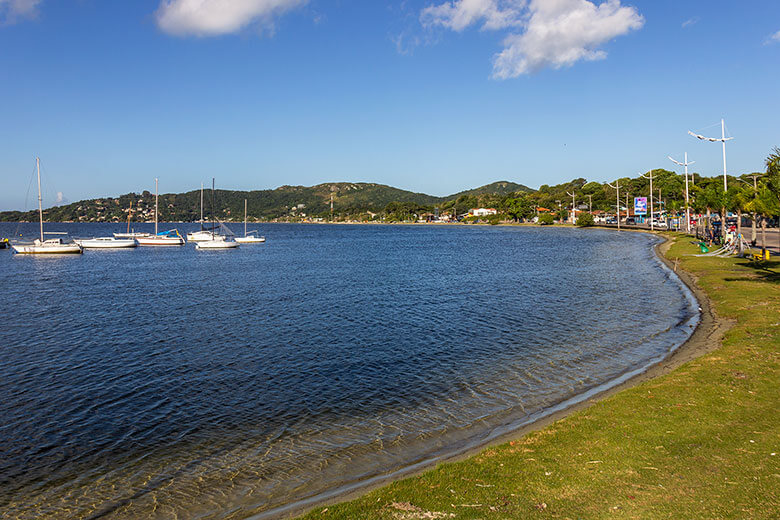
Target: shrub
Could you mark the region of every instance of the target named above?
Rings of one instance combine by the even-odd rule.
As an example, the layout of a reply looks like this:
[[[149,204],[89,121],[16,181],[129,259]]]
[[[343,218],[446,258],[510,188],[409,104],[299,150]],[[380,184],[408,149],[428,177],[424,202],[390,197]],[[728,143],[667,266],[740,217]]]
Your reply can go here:
[[[579,227],[586,227],[594,225],[594,219],[591,213],[582,213],[577,217],[576,224]]]
[[[554,224],[554,219],[552,215],[548,213],[544,213],[538,216],[538,224],[543,225],[550,225]]]

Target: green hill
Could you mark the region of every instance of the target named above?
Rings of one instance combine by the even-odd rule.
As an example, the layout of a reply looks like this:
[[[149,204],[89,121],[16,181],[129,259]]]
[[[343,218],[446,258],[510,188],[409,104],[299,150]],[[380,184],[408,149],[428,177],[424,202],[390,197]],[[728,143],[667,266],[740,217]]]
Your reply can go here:
[[[524,192],[530,193],[536,191],[524,185],[508,181],[499,181],[469,190],[462,191],[444,198],[449,199],[455,199],[463,195],[481,195],[485,194],[506,195],[511,193]]]
[[[229,190],[216,190],[214,196],[216,217],[224,221],[239,221],[243,219],[244,203],[246,198],[250,220],[292,219],[326,217],[330,215],[331,196],[333,201],[334,215],[344,217],[382,213],[391,203],[402,204],[405,209],[431,209],[465,195],[477,201],[478,196],[502,197],[516,191],[534,191],[522,185],[505,181],[501,181],[446,197],[438,197],[374,183],[351,183],[345,182],[325,183],[310,187],[285,185],[272,190],[239,191]],[[115,197],[85,200],[44,210],[44,219],[51,221],[121,222],[127,219],[129,209],[132,203],[134,221],[153,221],[154,195],[147,190],[139,194],[130,193]],[[161,194],[159,202],[160,221],[197,221],[200,215],[200,189],[187,192]],[[0,211],[0,221],[37,221],[37,211]],[[204,214],[207,219],[211,216],[211,191],[206,190]]]

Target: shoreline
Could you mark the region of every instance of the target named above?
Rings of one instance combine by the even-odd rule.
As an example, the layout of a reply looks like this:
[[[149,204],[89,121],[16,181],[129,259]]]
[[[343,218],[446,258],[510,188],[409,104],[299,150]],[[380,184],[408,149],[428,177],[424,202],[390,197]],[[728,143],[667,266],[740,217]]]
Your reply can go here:
[[[718,317],[708,296],[697,284],[694,275],[682,269],[677,269],[676,263],[664,256],[674,242],[666,236],[653,234],[664,240],[652,246],[655,255],[679,280],[692,294],[699,307],[699,320],[695,329],[686,341],[666,354],[662,359],[647,366],[628,371],[618,377],[536,413],[537,417],[507,431],[492,435],[474,445],[451,454],[427,459],[385,474],[378,475],[284,505],[248,516],[249,520],[264,520],[278,518],[296,518],[304,515],[314,509],[352,500],[397,481],[422,474],[441,464],[466,460],[492,447],[520,439],[624,390],[669,373],[685,363],[716,350],[720,346],[723,335],[732,326],[731,322]],[[644,230],[625,229],[632,232],[651,233]]]

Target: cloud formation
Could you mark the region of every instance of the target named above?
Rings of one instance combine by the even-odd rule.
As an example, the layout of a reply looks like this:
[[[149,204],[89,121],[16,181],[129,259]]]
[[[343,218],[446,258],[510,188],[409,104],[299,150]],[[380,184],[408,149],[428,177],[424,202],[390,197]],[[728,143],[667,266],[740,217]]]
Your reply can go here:
[[[686,28],[697,23],[701,19],[697,16],[689,19],[682,23],[681,28]]]
[[[527,2],[523,0],[456,0],[430,6],[422,10],[420,17],[421,22],[425,27],[442,26],[460,32],[471,25],[482,22],[482,28],[486,30],[496,30],[519,25],[523,9]]]
[[[42,0],[0,0],[0,24],[12,24],[16,22],[20,19],[29,18],[35,18],[38,14],[38,7]]]
[[[607,0],[597,5],[589,0],[531,0],[527,2],[519,0],[453,0],[423,9],[420,19],[425,27],[441,26],[457,31],[461,31],[473,25],[481,25],[482,30],[496,30],[507,29],[511,31],[503,40],[504,49],[493,58],[493,77],[499,79],[513,78],[549,67],[556,69],[572,65],[581,60],[592,61],[606,58],[606,52],[599,48],[611,39],[641,28],[644,24],[644,19],[635,8],[621,5],[620,0]]]
[[[177,36],[214,36],[233,33],[255,24],[264,29],[273,29],[273,22],[275,18],[290,10],[305,4],[306,0],[163,0],[155,13],[157,26],[165,32]]]
[[[780,31],[777,32],[773,34],[768,38],[768,42],[780,42]]]

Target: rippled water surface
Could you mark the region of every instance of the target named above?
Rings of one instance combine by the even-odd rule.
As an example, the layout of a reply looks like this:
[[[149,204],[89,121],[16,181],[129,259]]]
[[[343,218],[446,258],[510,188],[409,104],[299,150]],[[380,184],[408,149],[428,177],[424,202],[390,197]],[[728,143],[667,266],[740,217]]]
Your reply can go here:
[[[595,230],[480,227],[279,225],[263,226],[268,242],[231,251],[197,251],[192,247],[85,252],[82,256],[46,258],[16,256],[0,250],[0,335],[0,509],[7,518],[243,518],[482,442],[552,406],[656,360],[686,339],[697,319],[695,301],[652,253],[652,236]],[[99,235],[121,230],[123,226],[51,224],[46,229],[71,231],[72,235]],[[14,234],[17,224],[0,224],[0,237]],[[26,235],[38,229],[34,223],[20,228]]]

